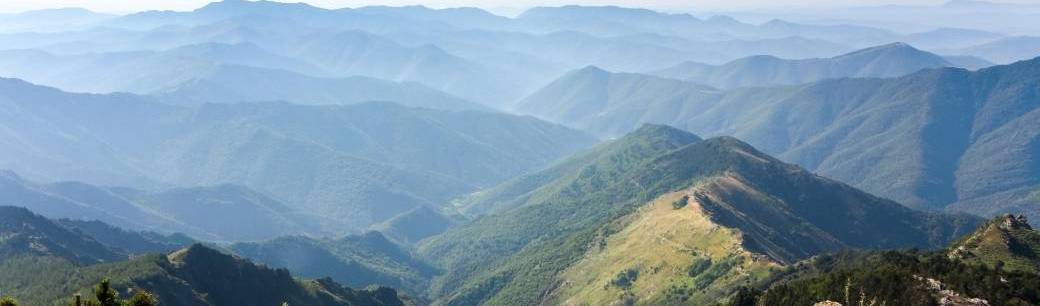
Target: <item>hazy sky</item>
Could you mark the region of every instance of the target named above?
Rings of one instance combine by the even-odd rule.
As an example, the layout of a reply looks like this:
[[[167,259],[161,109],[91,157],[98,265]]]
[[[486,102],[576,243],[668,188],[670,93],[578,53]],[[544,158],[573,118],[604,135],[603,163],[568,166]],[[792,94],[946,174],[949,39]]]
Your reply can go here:
[[[420,4],[433,7],[477,6],[501,13],[508,14],[529,6],[574,4],[591,5],[616,5],[634,7],[645,7],[666,10],[702,11],[715,10],[736,10],[801,6],[854,6],[892,4],[932,5],[942,3],[947,0],[637,0],[506,0],[296,0],[280,2],[306,2],[316,6],[329,8],[352,7],[368,5],[391,5],[395,6]],[[211,1],[205,0],[0,0],[0,11],[13,12],[35,9],[61,7],[82,7],[97,11],[122,13],[156,9],[173,10],[190,10],[202,6]],[[1002,2],[1036,3],[1040,0],[1011,0]]]

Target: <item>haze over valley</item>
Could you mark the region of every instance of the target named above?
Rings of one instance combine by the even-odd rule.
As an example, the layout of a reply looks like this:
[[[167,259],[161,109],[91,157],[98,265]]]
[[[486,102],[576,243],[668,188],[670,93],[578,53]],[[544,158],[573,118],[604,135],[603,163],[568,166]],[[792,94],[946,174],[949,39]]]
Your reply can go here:
[[[1040,235],[1029,223],[1040,218],[1040,25],[1040,3],[971,1],[901,4],[871,1],[840,6],[800,0],[770,6],[753,1],[607,5],[582,1],[557,5],[425,2],[421,5],[225,0],[187,9],[166,1],[119,4],[102,1],[76,8],[55,0],[0,14],[0,305],[224,305],[1040,305]]]

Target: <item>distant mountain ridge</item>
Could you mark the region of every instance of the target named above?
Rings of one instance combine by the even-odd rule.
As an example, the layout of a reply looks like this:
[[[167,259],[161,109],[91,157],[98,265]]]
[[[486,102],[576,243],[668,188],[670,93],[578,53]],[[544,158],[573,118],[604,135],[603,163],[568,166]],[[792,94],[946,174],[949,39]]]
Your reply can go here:
[[[449,110],[491,110],[486,107],[416,83],[400,83],[365,77],[331,78],[320,78],[307,76],[289,71],[232,65],[222,65],[209,74],[150,93],[165,103],[176,105],[196,105],[210,103],[234,103],[268,101],[284,101],[300,104],[354,104],[375,101],[388,101],[410,106]]]
[[[1040,37],[1032,36],[1015,36],[1013,37],[1007,37],[985,43],[958,49],[948,49],[943,51],[953,54],[968,54],[982,57],[1001,64],[1009,64],[1018,61],[1028,60],[1036,57],[1040,52]]]
[[[414,82],[486,106],[501,108],[523,97],[550,77],[567,70],[590,65],[625,71],[655,71],[685,61],[720,63],[758,54],[801,59],[836,56],[859,48],[901,41],[928,43],[930,50],[960,50],[968,46],[952,42],[970,41],[972,45],[1003,37],[995,34],[957,29],[943,29],[906,35],[878,28],[852,25],[816,25],[777,20],[755,25],[728,17],[698,18],[688,14],[671,14],[636,8],[589,6],[536,7],[515,18],[501,17],[476,8],[437,9],[415,6],[326,9],[309,5],[263,1],[221,1],[190,11],[150,11],[116,17],[86,31],[73,33],[20,33],[0,37],[0,42],[16,49],[50,52],[61,56],[27,57],[9,50],[0,62],[0,73],[74,91],[148,93],[167,90],[203,77],[214,64],[241,65],[288,70],[309,76],[342,78],[362,76],[398,82]],[[228,49],[238,53],[192,53],[177,49],[217,45],[238,46]],[[963,56],[953,63],[978,68],[985,62],[954,51]]]
[[[16,13],[8,13],[0,14],[0,32],[10,33],[19,32],[56,32],[86,29],[117,17],[115,15],[96,12],[81,8],[67,7],[65,8],[57,8],[33,10]]]
[[[741,59],[718,66],[709,66],[692,63],[685,63],[666,69],[651,73],[659,76],[686,80],[719,88],[754,87],[803,84],[826,79],[854,77],[858,78],[871,77],[882,78],[903,76],[924,69],[950,67],[955,65],[940,56],[919,50],[902,42],[868,48],[831,58],[822,59],[786,60],[770,56],[758,56]]]
[[[833,79],[795,86],[738,89],[725,92],[700,91],[692,95],[678,89],[655,95],[644,95],[642,90],[680,82],[645,75],[580,71],[565,76],[526,99],[518,108],[544,118],[605,135],[618,135],[646,123],[669,124],[704,135],[730,135],[746,141],[765,151],[824,175],[916,208],[968,212],[984,216],[1005,213],[1024,214],[1034,219],[1039,212],[1029,204],[1035,203],[1037,183],[1033,165],[1037,152],[1032,147],[1036,108],[1034,88],[1040,80],[1035,77],[1039,59],[974,71],[951,68],[925,70],[898,78]],[[522,105],[549,105],[547,112],[539,112],[540,106],[523,109]],[[552,111],[560,108],[579,110],[571,113]],[[683,90],[695,92],[694,85],[684,85]]]
[[[693,82],[631,73],[614,73],[592,66],[570,72],[520,101],[513,107],[514,111],[556,122],[565,123],[572,127],[588,130],[604,136],[614,136],[625,133],[633,128],[630,123],[649,116],[675,116],[675,113],[657,113],[656,109],[683,108],[688,101],[712,100],[721,94],[720,90]]]

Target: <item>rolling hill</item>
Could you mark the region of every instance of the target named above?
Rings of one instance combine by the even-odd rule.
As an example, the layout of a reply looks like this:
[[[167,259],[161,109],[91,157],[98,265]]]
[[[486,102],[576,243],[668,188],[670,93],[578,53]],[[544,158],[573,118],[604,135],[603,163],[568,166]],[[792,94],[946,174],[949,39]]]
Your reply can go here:
[[[605,135],[617,135],[634,129],[645,122],[670,124],[703,135],[730,135],[740,138],[773,155],[821,174],[913,207],[925,209],[946,209],[988,216],[1003,213],[1019,213],[1035,219],[1036,180],[1034,120],[1037,113],[1035,89],[1040,80],[1036,77],[1040,59],[973,71],[949,68],[927,70],[896,78],[835,79],[797,86],[739,89],[726,92],[702,92],[682,96],[683,91],[654,91],[658,95],[642,95],[643,89],[674,84],[678,81],[649,76],[609,73],[587,69],[569,74],[528,98],[522,105],[551,105],[553,109],[580,110],[554,117],[555,111],[537,112],[538,107],[528,108],[533,114]],[[609,85],[612,80],[625,80],[624,85]],[[687,85],[685,91],[696,91],[695,86]]]
[[[580,157],[531,176],[532,180],[542,179],[543,184],[517,184],[511,188],[493,189],[513,196],[486,196],[468,205],[502,207],[499,213],[485,216],[424,241],[419,248],[420,254],[442,265],[448,272],[434,280],[430,293],[446,305],[524,305],[533,303],[598,304],[644,300],[651,304],[686,302],[695,304],[719,300],[742,283],[763,278],[777,268],[811,256],[847,248],[942,247],[980,222],[974,218],[917,212],[777,160],[731,137],[705,139],[665,126],[647,126]]]
[[[179,107],[156,103],[152,98],[123,94],[100,95],[72,94],[11,79],[0,81],[4,133],[0,142],[10,149],[0,153],[0,166],[36,181],[75,180],[95,184],[160,189],[237,184],[258,191],[296,210],[308,211],[323,229],[341,233],[358,231],[422,205],[441,207],[449,199],[539,167],[593,143],[595,139],[583,133],[536,119],[486,111],[450,111],[407,107],[391,103],[368,103],[341,106],[325,105],[316,106],[279,103],[211,104],[194,107]]]

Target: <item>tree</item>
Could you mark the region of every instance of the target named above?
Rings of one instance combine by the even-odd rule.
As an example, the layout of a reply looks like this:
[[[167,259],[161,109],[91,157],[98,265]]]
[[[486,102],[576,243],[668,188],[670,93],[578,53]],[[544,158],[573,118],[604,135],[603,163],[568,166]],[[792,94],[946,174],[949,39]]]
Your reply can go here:
[[[18,305],[17,301],[10,297],[5,296],[1,298],[0,299],[0,306],[18,306]]]
[[[741,287],[730,299],[728,306],[752,306],[756,305],[757,301],[761,295],[761,291],[752,288],[746,287]]]
[[[118,296],[118,292],[111,288],[110,281],[109,279],[105,278],[95,287],[94,291],[96,299],[100,306],[119,306]]]
[[[143,290],[136,290],[133,296],[128,300],[122,303],[125,306],[155,306],[159,304],[158,300],[154,295]]]
[[[159,300],[155,295],[143,290],[137,289],[129,299],[121,300],[118,297],[118,292],[112,288],[109,279],[104,279],[94,287],[94,292],[96,300],[90,300],[80,301],[78,294],[74,296],[72,306],[155,306],[159,305]],[[0,306],[8,306],[1,304]]]

